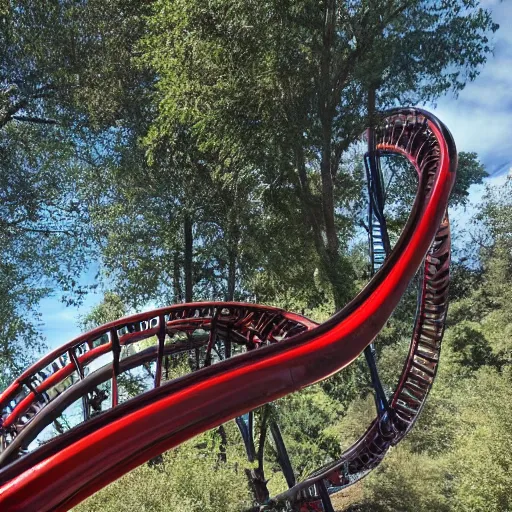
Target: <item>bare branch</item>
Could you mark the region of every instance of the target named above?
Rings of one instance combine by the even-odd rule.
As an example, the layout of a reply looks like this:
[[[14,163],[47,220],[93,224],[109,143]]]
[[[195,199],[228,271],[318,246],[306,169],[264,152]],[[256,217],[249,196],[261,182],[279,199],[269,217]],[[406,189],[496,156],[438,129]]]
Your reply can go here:
[[[12,114],[11,119],[23,122],[28,122],[38,124],[54,125],[57,124],[57,121],[53,119],[42,118],[31,116],[27,116],[13,115]]]

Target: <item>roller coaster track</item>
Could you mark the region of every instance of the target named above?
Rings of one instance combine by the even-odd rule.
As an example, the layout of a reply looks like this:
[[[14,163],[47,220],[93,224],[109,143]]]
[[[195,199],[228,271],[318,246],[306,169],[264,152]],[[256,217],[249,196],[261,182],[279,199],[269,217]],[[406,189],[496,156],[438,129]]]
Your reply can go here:
[[[429,113],[419,109],[399,109],[385,113],[374,130],[375,150],[367,154],[370,189],[370,224],[371,260],[375,274],[368,285],[344,308],[320,326],[299,315],[270,307],[239,303],[209,302],[177,305],[127,317],[95,329],[58,348],[28,369],[0,395],[0,510],[5,511],[65,511],[131,469],[198,434],[236,417],[249,454],[251,447],[252,412],[256,408],[326,378],[349,365],[365,350],[375,390],[377,415],[362,437],[336,461],[319,469],[302,482],[296,483],[292,472],[287,475],[289,490],[267,501],[267,507],[279,502],[303,503],[305,507],[329,510],[328,488],[350,485],[378,465],[389,448],[399,442],[413,425],[424,404],[436,374],[447,307],[450,252],[450,234],[446,208],[455,177],[457,161],[454,141],[445,126]],[[384,395],[376,369],[371,343],[388,320],[418,269],[422,270],[418,307],[409,352],[395,392],[389,399]],[[407,223],[393,250],[389,251],[379,187],[378,157],[382,153],[396,153],[406,156],[418,173],[418,192]],[[138,372],[139,392],[134,397],[125,384],[131,372]],[[189,366],[186,374],[179,374],[178,358]],[[279,444],[278,426],[271,427],[272,435]]]

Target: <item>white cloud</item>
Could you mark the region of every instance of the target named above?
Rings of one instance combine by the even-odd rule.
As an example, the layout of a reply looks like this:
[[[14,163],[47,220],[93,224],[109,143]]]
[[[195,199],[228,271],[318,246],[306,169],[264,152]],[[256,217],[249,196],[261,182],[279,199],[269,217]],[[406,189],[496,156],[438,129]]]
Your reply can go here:
[[[487,167],[488,172],[492,172],[498,168],[506,168],[512,161],[512,146],[510,142],[512,137],[512,30],[512,3],[495,0],[481,2],[486,7],[492,9],[494,20],[500,24],[500,28],[494,36],[495,51],[483,68],[479,77],[462,91],[457,99],[450,97],[441,99],[434,111],[453,133],[458,149],[464,151],[476,151]]]

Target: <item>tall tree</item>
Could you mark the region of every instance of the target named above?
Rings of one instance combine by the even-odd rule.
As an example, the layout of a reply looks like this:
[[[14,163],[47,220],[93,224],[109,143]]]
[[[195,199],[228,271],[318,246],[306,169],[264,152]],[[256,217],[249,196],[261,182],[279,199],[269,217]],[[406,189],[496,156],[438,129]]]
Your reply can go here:
[[[0,344],[3,348],[0,358],[0,365],[6,365],[15,372],[28,362],[42,340],[37,331],[38,323],[37,307],[39,300],[56,288],[60,288],[69,303],[79,300],[84,291],[78,276],[86,265],[88,249],[83,221],[87,217],[87,213],[78,201],[75,187],[71,176],[77,169],[69,144],[64,143],[62,131],[57,127],[50,127],[13,120],[0,131],[0,259],[1,301],[0,322],[3,326],[0,335]]]
[[[284,180],[297,196],[323,271],[331,285],[336,308],[341,307],[351,293],[350,280],[343,277],[348,265],[343,257],[338,231],[340,211],[348,204],[346,198],[337,204],[336,199],[346,186],[340,167],[343,153],[359,135],[368,121],[368,97],[374,95],[378,109],[397,102],[406,104],[433,100],[449,90],[458,91],[475,76],[491,50],[487,34],[497,29],[488,12],[472,0],[462,0],[452,3],[415,0],[339,2],[335,0],[282,2],[271,0],[256,3],[243,0],[220,0],[213,2],[160,0],[153,3],[148,35],[143,46],[146,60],[157,72],[160,109],[157,138],[178,122],[192,125],[202,146],[219,150],[223,157],[237,163],[248,162],[260,171],[269,187],[277,180]]]
[[[75,183],[72,176],[79,168],[79,162],[74,158],[73,137],[64,127],[65,98],[69,96],[72,81],[77,78],[63,72],[69,64],[67,50],[70,46],[69,25],[65,23],[64,6],[71,7],[69,2],[50,2],[45,5],[28,1],[1,1],[0,6],[0,52],[2,59],[0,70],[0,247],[2,289],[0,293],[1,308],[0,319],[2,326],[0,337],[2,369],[16,372],[30,360],[32,350],[36,350],[42,338],[38,331],[37,303],[56,287],[63,289],[69,301],[75,301],[84,291],[77,277],[85,265],[88,246],[82,223],[88,214],[77,200]]]
[[[68,302],[78,301],[85,291],[79,280],[81,272],[98,252],[89,252],[93,238],[88,230],[89,224],[87,205],[79,200],[78,189],[86,169],[92,166],[97,170],[107,141],[119,136],[125,119],[143,118],[141,113],[147,106],[143,93],[149,77],[142,68],[126,66],[133,56],[131,42],[140,39],[145,5],[124,0],[105,3],[95,0],[84,2],[53,0],[43,3],[30,0],[1,0],[0,5],[0,131],[0,229],[3,291],[0,342],[3,348],[1,364],[18,366],[27,364],[27,357],[21,357],[17,364],[13,354],[26,355],[23,346],[35,348],[41,340],[37,330],[37,305],[40,299],[56,288],[64,290]]]

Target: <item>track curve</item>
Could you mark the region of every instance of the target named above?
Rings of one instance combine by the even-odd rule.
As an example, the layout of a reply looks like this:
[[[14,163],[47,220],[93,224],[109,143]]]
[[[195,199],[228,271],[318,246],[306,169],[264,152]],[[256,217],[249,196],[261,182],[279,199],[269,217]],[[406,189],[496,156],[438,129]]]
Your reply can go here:
[[[325,378],[347,366],[370,344],[389,318],[417,269],[423,264],[423,285],[410,353],[385,421],[378,417],[363,436],[340,460],[323,468],[276,499],[291,499],[324,480],[344,486],[379,463],[387,449],[401,439],[416,420],[435,377],[446,310],[450,238],[446,209],[456,170],[456,149],[448,130],[432,115],[418,109],[403,109],[386,113],[376,130],[378,150],[404,154],[418,171],[419,189],[410,217],[397,244],[368,286],[342,310],[319,326],[302,317],[274,308],[235,303],[202,303],[174,306],[122,319],[92,331],[58,349],[25,372],[0,397],[2,413],[2,452],[0,456],[0,506],[7,511],[65,511],[134,467],[197,434],[269,402]],[[124,372],[142,363],[155,363],[153,388],[121,404],[118,382]],[[75,401],[81,400],[85,421],[25,454],[39,434]],[[199,351],[204,365],[195,371],[166,382],[160,381],[164,362],[169,355]],[[97,408],[101,383],[111,382],[108,411]],[[244,353],[216,362],[213,351],[219,341],[226,358],[233,346],[243,347]],[[127,346],[152,339],[154,344],[130,355]],[[96,369],[91,361],[108,356],[109,360]]]

